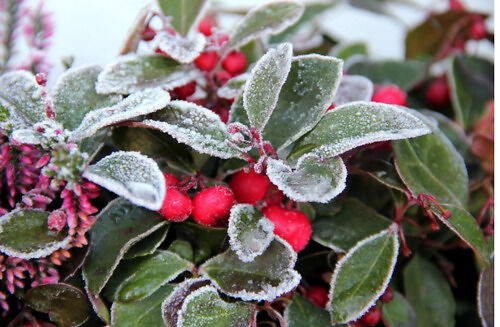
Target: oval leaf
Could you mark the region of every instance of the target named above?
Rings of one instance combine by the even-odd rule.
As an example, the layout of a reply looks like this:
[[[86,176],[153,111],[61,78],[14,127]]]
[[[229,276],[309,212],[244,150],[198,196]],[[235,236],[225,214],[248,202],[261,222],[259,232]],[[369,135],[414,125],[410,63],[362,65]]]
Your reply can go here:
[[[108,204],[100,213],[98,219],[92,229],[90,249],[83,266],[83,275],[86,285],[91,292],[98,294],[102,289],[127,250],[134,244],[145,237],[149,235],[166,224],[164,219],[159,214],[134,205],[130,202],[124,199],[116,199]]]
[[[244,107],[250,120],[252,127],[256,127],[259,131],[263,129],[270,117],[277,103],[280,91],[286,79],[291,67],[292,47],[290,43],[285,43],[280,45],[275,49],[271,49],[259,60],[251,71],[249,77],[246,82],[243,93],[243,99]]]
[[[264,129],[263,138],[270,141],[278,151],[286,147],[313,128],[320,120],[332,102],[336,91],[341,79],[343,62],[335,58],[312,54],[292,58],[292,65],[286,81],[281,90],[277,105]]]
[[[200,267],[200,272],[204,276],[210,279],[215,286],[224,293],[230,296],[240,298],[246,301],[251,300],[262,300],[271,301],[281,295],[290,291],[297,286],[300,281],[300,276],[293,268],[297,256],[288,243],[276,237],[263,254],[257,257],[251,262],[242,262],[235,253],[230,249],[225,252],[210,259]]]
[[[406,294],[408,300],[415,311],[419,327],[448,327],[455,326],[455,301],[450,287],[445,278],[437,267],[419,255],[417,253],[403,271],[403,275]]]
[[[38,258],[48,256],[53,252],[59,249],[64,248],[70,243],[72,237],[67,234],[67,230],[57,233],[50,231],[47,222],[50,213],[34,209],[16,209],[4,215],[0,218],[0,252],[4,253],[10,256],[26,259]]]
[[[244,73],[232,78],[226,82],[226,84],[221,87],[217,90],[217,96],[221,98],[228,99],[236,99],[241,93],[244,87],[249,76],[249,73]]]
[[[61,326],[79,326],[87,320],[91,312],[90,305],[84,292],[77,288],[67,284],[59,283],[57,284],[48,284],[42,285],[32,288],[25,294],[24,299],[28,305],[38,311],[44,312],[48,313],[51,320]]]
[[[388,229],[364,239],[357,243],[354,247],[350,249],[342,259],[337,262],[332,279],[329,300],[327,307],[331,312],[332,322],[337,323],[344,323],[355,320],[363,315],[376,301],[384,292],[391,278],[398,254],[399,245],[396,225],[391,225]]]
[[[171,102],[166,108],[156,113],[149,119],[141,122],[146,126],[158,129],[170,135],[180,142],[187,144],[199,152],[226,159],[239,156],[239,151],[229,145],[231,142],[231,136],[227,131],[226,125],[221,121],[219,116],[210,110],[190,102],[177,100]]]
[[[482,323],[484,327],[494,327],[494,264],[492,263],[490,267],[484,268],[479,278],[477,299],[478,301],[478,310]]]
[[[179,316],[177,326],[182,327],[209,327],[213,326],[226,327],[249,327],[252,322],[252,316],[256,306],[242,302],[237,302],[229,303],[222,300],[214,287],[210,286],[205,286],[198,289],[187,296],[183,302],[181,310],[178,315]]]
[[[347,175],[347,171],[343,162],[338,156],[325,162],[315,155],[306,154],[297,162],[297,167],[293,170],[282,161],[270,158],[268,159],[267,174],[272,183],[276,185],[286,195],[292,200],[302,202],[317,202],[326,203],[339,194],[344,190]]]
[[[286,307],[284,314],[284,318],[286,323],[288,327],[308,327],[312,326],[321,327],[331,327],[330,317],[327,311],[322,308],[315,305],[301,296],[296,294],[291,304]]]
[[[165,195],[165,179],[157,164],[151,159],[136,152],[130,152],[118,151],[102,159],[97,163],[86,168],[83,173],[83,177],[117,194],[126,198],[135,204],[146,207],[151,210],[159,210],[163,202]]]
[[[327,158],[335,156],[362,145],[382,141],[414,137],[430,133],[431,131],[422,121],[409,111],[398,106],[372,102],[353,102],[335,108],[327,113],[313,130],[307,134],[296,143],[291,155],[295,158],[311,152],[323,158]]]
[[[195,22],[203,16],[208,0],[158,0],[161,9],[165,16],[169,16],[173,19],[170,22],[177,32],[181,33],[182,35],[186,35],[196,25]]]
[[[180,274],[185,271],[195,268],[191,263],[183,259],[176,254],[168,251],[162,251],[160,250],[151,255],[143,258],[135,266],[136,271],[128,278],[123,282],[117,291],[117,295],[116,300],[120,302],[129,302],[139,300],[150,295],[163,285],[174,279]]]
[[[170,102],[170,96],[168,92],[160,88],[152,88],[132,94],[122,101],[110,107],[94,110],[87,113],[80,124],[77,129],[72,132],[71,139],[78,140],[94,135],[100,129],[104,127],[154,112],[163,108]]]
[[[93,293],[86,288],[87,295],[88,299],[90,302],[94,311],[101,320],[106,323],[109,324],[111,319],[109,310],[106,304],[98,294]]]
[[[373,83],[367,78],[362,76],[352,75],[346,75],[342,77],[342,78],[337,91],[334,98],[333,102],[336,106],[340,106],[347,103],[351,102],[360,101],[370,101],[372,97],[373,93]]]
[[[194,79],[196,75],[196,71],[190,66],[180,64],[174,60],[165,57],[161,55],[127,55],[119,58],[107,66],[99,76],[96,86],[97,92],[106,94],[110,93],[129,94],[149,88],[154,87],[161,87],[164,89],[172,89],[186,84]]]
[[[61,75],[53,91],[54,110],[56,115],[56,120],[60,122],[67,130],[75,130],[84,118],[87,113],[100,108],[113,106],[123,98],[119,95],[104,95],[96,93],[96,83],[98,76],[103,69],[97,65],[92,65],[68,70]]]
[[[188,64],[195,60],[201,53],[205,47],[206,43],[206,39],[202,33],[194,33],[186,37],[183,37],[178,34],[173,35],[166,31],[162,31],[157,33],[154,39],[154,48],[159,49],[173,59],[184,64]]]
[[[394,291],[394,297],[389,303],[385,303],[382,308],[383,317],[387,322],[390,326],[405,327],[417,327],[417,322],[415,313],[413,309],[403,295],[398,292]]]
[[[246,204],[236,204],[231,209],[228,228],[229,241],[231,248],[237,255],[241,261],[250,262],[263,253],[274,238],[274,224],[263,215],[257,208],[252,205]]]
[[[277,34],[283,31],[288,27],[297,22],[304,12],[304,6],[300,1],[284,0],[280,0],[262,5],[251,9],[248,13],[238,24],[234,29],[230,37],[229,47],[234,48],[239,47],[263,35],[270,34]]]
[[[167,225],[161,228],[160,228],[144,239],[140,241],[135,244],[128,250],[124,256],[124,259],[131,259],[137,257],[149,255],[155,252],[155,251],[161,244],[164,240],[168,232],[170,225]]]

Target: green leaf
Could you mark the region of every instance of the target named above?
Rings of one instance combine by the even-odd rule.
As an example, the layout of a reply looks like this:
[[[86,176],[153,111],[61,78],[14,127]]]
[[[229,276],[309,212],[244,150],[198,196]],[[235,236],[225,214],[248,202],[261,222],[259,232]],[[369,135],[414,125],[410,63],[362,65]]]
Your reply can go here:
[[[172,17],[171,23],[175,30],[183,35],[187,35],[190,30],[196,28],[195,23],[203,16],[208,0],[158,0],[161,9],[165,16]]]
[[[49,216],[49,212],[45,212],[37,209],[16,209],[4,215],[0,218],[0,252],[4,253],[10,256],[26,259],[39,258],[48,256],[53,252],[59,249],[64,248],[70,243],[72,237],[67,234],[66,229],[59,233],[51,232],[47,224],[47,220]]]
[[[228,99],[235,99],[239,97],[242,92],[247,80],[249,77],[249,73],[244,73],[232,78],[226,82],[226,84],[221,87],[217,90],[217,96],[221,98]]]
[[[286,307],[284,315],[284,319],[289,327],[308,327],[312,326],[321,327],[328,327],[332,326],[328,312],[322,308],[315,305],[301,296],[296,294],[291,304]]]
[[[345,104],[350,102],[359,101],[369,101],[372,99],[373,91],[374,87],[372,82],[367,78],[363,76],[355,75],[347,75],[343,76],[337,91],[334,98],[333,102],[337,107]]]
[[[230,111],[228,122],[229,123],[239,122],[246,126],[250,127],[251,125],[246,111],[244,107],[244,103],[243,96],[239,96],[233,103],[231,106]]]
[[[97,294],[101,291],[125,253],[132,245],[152,233],[166,224],[164,219],[159,214],[134,205],[130,202],[124,199],[116,199],[108,204],[101,212],[98,219],[92,229],[90,249],[83,266],[83,276],[87,286],[90,291]]]
[[[194,258],[193,259],[194,255],[193,249],[190,243],[187,241],[179,239],[175,239],[170,245],[168,249],[170,252],[177,253],[180,257],[184,259],[192,262]]]
[[[355,42],[357,43],[345,44],[341,44],[335,47],[332,51],[331,55],[345,61],[350,58],[354,56],[364,56],[364,57],[368,56],[368,48],[366,43],[362,42]],[[356,64],[352,65],[355,66]]]
[[[88,155],[86,163],[87,164],[93,161],[94,158],[102,148],[109,137],[109,130],[105,129],[101,129],[93,135],[82,140],[78,142],[78,147],[79,151]]]
[[[116,300],[120,302],[132,302],[148,296],[163,285],[171,281],[184,271],[191,270],[195,267],[191,263],[183,259],[176,254],[168,251],[160,250],[149,256],[142,258],[135,267],[135,272],[123,282],[117,291]]]
[[[199,269],[200,273],[207,278],[209,278],[216,287],[224,293],[230,296],[240,298],[246,301],[253,300],[262,300],[271,301],[281,295],[290,291],[296,287],[300,281],[300,275],[293,268],[297,255],[287,242],[277,238],[271,242],[269,246],[263,254],[257,257],[251,262],[244,262],[240,260],[236,254],[230,249],[206,261]]]
[[[291,69],[281,90],[277,105],[269,120],[263,133],[263,138],[270,141],[278,151],[285,148],[300,137],[309,131],[317,124],[332,102],[342,75],[342,61],[335,58],[313,54],[293,57]]]
[[[231,209],[228,228],[229,241],[231,248],[237,255],[240,260],[246,262],[250,262],[263,253],[274,238],[274,224],[263,215],[257,208],[252,205],[246,204],[236,204]]]
[[[184,64],[189,64],[195,60],[199,56],[206,46],[206,39],[204,35],[198,32],[192,33],[185,37],[184,37],[179,34],[172,34],[166,31],[159,31],[156,35],[152,44],[152,47],[160,50],[165,54],[177,61]]]
[[[355,63],[349,67],[348,72],[350,74],[362,75],[370,79],[373,83],[382,85],[389,84],[394,84],[407,91],[413,88],[425,78],[425,71],[426,63],[422,61],[412,60],[405,61],[385,60],[386,61],[366,62],[361,62]]]
[[[385,303],[382,308],[383,315],[383,319],[385,319],[390,326],[405,327],[417,327],[416,315],[413,309],[404,296],[398,292],[394,291],[394,295],[393,299],[389,303]]]
[[[87,295],[90,302],[94,311],[101,320],[106,323],[109,324],[111,320],[111,318],[109,310],[107,306],[104,302],[99,295],[91,292],[86,288]]]
[[[177,239],[181,239],[189,241],[193,245],[194,255],[194,262],[197,264],[204,261],[208,258],[219,253],[227,236],[227,230],[223,228],[206,227],[190,222],[183,222],[183,223],[175,225]]]
[[[484,115],[487,102],[493,99],[494,95],[494,88],[493,63],[487,60],[477,57],[457,55],[452,59],[450,67],[447,73],[448,84],[450,85],[451,99],[456,118],[461,125],[469,129]]]
[[[84,118],[87,113],[100,108],[113,106],[123,98],[119,95],[103,95],[96,92],[95,87],[98,76],[103,69],[97,65],[90,65],[84,67],[68,70],[62,74],[54,88],[53,94],[54,108],[56,118],[67,130],[75,130]]]
[[[436,266],[417,254],[412,259],[403,272],[404,283],[407,299],[415,311],[417,319],[417,326],[422,327],[447,327],[455,326],[455,301],[450,286],[442,274]]]
[[[334,157],[359,146],[375,142],[414,137],[430,133],[430,129],[411,111],[398,106],[372,102],[353,102],[335,108],[327,113],[316,126],[313,130],[300,139],[294,146],[290,157],[297,158],[306,153],[312,153],[324,158]]]
[[[162,55],[127,55],[119,58],[107,66],[99,76],[96,86],[97,93],[112,93],[129,94],[149,88],[154,87],[161,87],[164,89],[172,89],[186,84],[194,79],[196,74],[194,68],[187,65],[182,65],[177,62]]]
[[[484,327],[494,327],[494,265],[492,261],[491,266],[483,269],[480,276],[478,286],[478,293],[477,297],[478,301],[478,310],[482,323]]]
[[[167,107],[151,116],[151,118],[142,122],[144,126],[154,128],[170,135],[180,142],[188,145],[199,152],[226,159],[240,156],[240,152],[230,145],[232,141],[231,135],[228,133],[226,125],[221,121],[219,116],[210,110],[190,102],[177,100],[171,102]]]
[[[61,326],[79,326],[87,320],[91,311],[90,305],[84,292],[77,288],[67,284],[59,283],[57,284],[48,284],[42,285],[32,288],[25,294],[24,299],[29,306],[38,311],[44,312],[48,313],[51,320]]]
[[[291,43],[285,43],[280,45],[275,49],[270,49],[255,65],[251,71],[244,88],[243,95],[243,99],[244,107],[248,115],[252,127],[256,127],[258,130],[262,130],[265,126],[271,115],[278,101],[279,94],[284,83],[291,68],[292,48]]]
[[[184,301],[179,316],[177,326],[182,327],[210,327],[214,326],[223,327],[248,327],[251,325],[253,316],[256,306],[242,302],[235,302],[229,303],[222,300],[214,287],[210,286],[205,286],[198,289],[187,296]]]
[[[149,255],[155,252],[155,251],[161,244],[164,240],[169,230],[170,225],[167,225],[161,228],[160,228],[142,240],[133,245],[124,255],[124,259],[130,259],[143,256]]]
[[[129,303],[121,303],[117,302],[113,303],[111,310],[112,318],[111,319],[112,326],[121,327],[134,327],[138,326],[159,327],[164,327],[161,311],[161,305],[164,300],[173,290],[174,286],[168,284],[161,287],[149,296],[141,300]]]
[[[289,0],[280,0],[262,5],[251,9],[248,13],[237,25],[230,36],[230,40],[229,47],[234,48],[239,47],[257,38],[267,34],[277,34],[281,32],[298,21],[304,11],[304,6],[301,2]]]
[[[170,101],[170,96],[168,92],[160,88],[151,88],[143,91],[136,92],[120,102],[110,107],[102,108],[88,112],[79,125],[71,134],[70,139],[77,141],[95,134],[101,128],[129,120],[133,118],[151,113],[159,110],[165,107]]]
[[[331,312],[332,322],[337,323],[345,323],[357,319],[365,313],[376,301],[384,292],[391,278],[398,254],[399,245],[397,231],[397,227],[394,223],[388,229],[364,239],[357,243],[354,247],[350,249],[342,259],[337,262],[332,279],[329,298],[330,300],[326,308]]]
[[[9,111],[5,105],[4,107],[1,103],[1,99],[0,101],[0,123],[5,122],[9,119],[10,115]]]
[[[86,168],[82,176],[95,183],[117,194],[126,198],[136,205],[142,206],[152,210],[159,210],[163,202],[165,195],[165,179],[156,162],[151,159],[136,152],[131,152],[117,151],[100,160],[99,162]]]
[[[44,100],[42,97],[42,87],[36,81],[34,76],[26,71],[20,70],[5,73],[0,78],[0,105],[9,110],[11,117],[14,116],[22,125],[30,127],[36,123],[47,119]]]
[[[346,252],[363,239],[387,229],[392,222],[358,200],[353,198],[349,198],[343,201],[343,207],[341,211],[335,215],[330,217],[321,217],[312,223],[313,234],[312,236],[313,240],[338,252]]]
[[[324,161],[314,154],[306,154],[299,159],[294,170],[282,161],[270,158],[268,159],[267,174],[272,183],[276,185],[286,196],[295,201],[304,202],[317,202],[326,203],[339,194],[344,190],[347,173],[346,168],[341,158],[337,157]]]
[[[457,31],[454,31],[463,19],[469,16],[469,12],[453,10],[454,11],[447,11],[443,13],[435,15],[430,15],[425,21],[408,32],[406,36],[406,58],[417,58],[425,56],[433,57],[437,54],[445,44],[445,42],[450,42],[450,38],[455,36]]]

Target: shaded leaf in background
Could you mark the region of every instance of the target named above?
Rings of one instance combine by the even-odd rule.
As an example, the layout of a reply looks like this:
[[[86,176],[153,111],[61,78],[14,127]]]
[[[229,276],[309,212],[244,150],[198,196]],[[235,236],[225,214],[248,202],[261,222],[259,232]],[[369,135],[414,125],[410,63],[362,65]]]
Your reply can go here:
[[[207,0],[158,0],[159,5],[164,15],[172,18],[171,24],[175,29],[178,32],[183,35],[187,35],[190,29],[194,28],[195,22],[201,18],[208,2]]]
[[[356,56],[368,56],[368,48],[366,43],[362,42],[355,42],[357,43],[344,44],[340,44],[332,49],[330,54],[333,56],[346,61],[350,58]]]
[[[169,230],[170,225],[165,225],[132,246],[124,255],[124,259],[131,259],[137,257],[148,255],[152,254],[161,244],[164,240]]]
[[[416,315],[413,309],[404,296],[400,292],[393,291],[394,297],[389,303],[385,303],[382,308],[383,318],[387,322],[389,326],[400,327],[417,327]]]
[[[367,78],[363,76],[357,75],[346,75],[342,77],[342,78],[339,86],[334,98],[333,102],[335,106],[340,106],[347,103],[357,101],[370,101],[372,97],[374,88],[372,82]]]
[[[184,222],[181,224],[176,224],[175,227],[177,239],[186,240],[190,242],[193,246],[194,254],[194,261],[196,265],[221,251],[223,243],[227,236],[227,230],[224,228],[212,228],[203,226],[190,222]]]
[[[492,261],[491,267],[485,267],[481,273],[478,285],[478,293],[477,297],[478,301],[478,312],[484,327],[494,327],[494,265]]]
[[[313,304],[308,300],[297,294],[295,296],[290,304],[285,308],[284,318],[286,322],[288,327],[308,327],[312,326],[321,327],[328,327],[332,326],[328,312],[324,309]]]

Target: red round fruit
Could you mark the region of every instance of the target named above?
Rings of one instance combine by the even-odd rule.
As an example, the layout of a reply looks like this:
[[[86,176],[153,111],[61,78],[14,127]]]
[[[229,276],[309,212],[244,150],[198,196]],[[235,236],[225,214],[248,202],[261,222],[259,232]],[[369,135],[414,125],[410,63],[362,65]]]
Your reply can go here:
[[[267,176],[256,173],[253,169],[248,172],[241,170],[234,174],[229,182],[229,184],[235,195],[236,199],[239,203],[246,203],[255,205],[257,201],[262,200],[265,196],[269,188],[270,182]]]
[[[198,25],[198,31],[206,36],[208,36],[212,35],[212,31],[213,25],[211,20],[207,19],[202,19]]]
[[[372,101],[381,103],[392,104],[403,106],[406,106],[407,102],[407,97],[406,93],[402,89],[395,85],[385,85],[387,86],[378,87],[374,93],[372,97]]]
[[[226,56],[222,62],[222,66],[227,72],[233,76],[241,74],[245,69],[247,63],[245,55],[241,52],[237,51],[232,51]]]
[[[166,189],[165,197],[163,202],[162,207],[159,212],[162,216],[168,220],[179,222],[186,220],[190,215],[193,209],[192,202],[190,198],[187,194],[183,193],[178,189],[174,187],[171,187]]]
[[[177,97],[184,100],[188,98],[190,96],[195,93],[196,89],[196,85],[197,85],[195,81],[192,81],[187,84],[174,89],[173,91],[174,91]]]
[[[387,287],[385,291],[381,296],[379,299],[382,303],[387,303],[391,302],[394,296],[392,289],[389,287]]]
[[[449,9],[452,10],[461,11],[465,9],[463,4],[458,0],[449,0]]]
[[[475,40],[479,40],[484,39],[487,35],[488,34],[484,21],[480,16],[479,18],[475,19],[469,29],[469,34],[471,38]]]
[[[328,294],[327,290],[322,287],[317,286],[313,286],[305,295],[308,300],[312,303],[320,307],[325,307],[328,301]]]
[[[382,316],[382,312],[381,311],[378,307],[374,306],[373,306],[363,315],[362,320],[367,326],[373,326],[377,325],[380,321]]]
[[[209,51],[201,54],[194,61],[195,65],[201,70],[206,71],[210,71],[214,69],[217,63],[218,57],[218,53],[215,51]]]
[[[440,108],[445,106],[449,103],[450,99],[450,93],[449,88],[445,79],[443,78],[438,78],[430,83],[427,89],[426,94],[426,101],[433,106]]]
[[[42,85],[40,86],[45,86],[47,81],[47,74],[43,73],[39,73],[35,75],[35,77],[37,84]]]
[[[163,173],[165,179],[165,183],[167,188],[173,186],[177,186],[180,184],[180,180],[174,175],[166,172],[163,172]]]
[[[196,194],[193,199],[193,207],[192,218],[198,223],[205,226],[215,226],[220,220],[228,217],[231,209],[235,202],[235,198],[233,192],[225,186],[214,186],[205,189]]]
[[[263,214],[274,223],[274,233],[289,243],[296,252],[298,252],[305,248],[309,241],[312,231],[309,219],[305,214],[298,210],[286,209],[278,205],[272,205],[263,209]]]

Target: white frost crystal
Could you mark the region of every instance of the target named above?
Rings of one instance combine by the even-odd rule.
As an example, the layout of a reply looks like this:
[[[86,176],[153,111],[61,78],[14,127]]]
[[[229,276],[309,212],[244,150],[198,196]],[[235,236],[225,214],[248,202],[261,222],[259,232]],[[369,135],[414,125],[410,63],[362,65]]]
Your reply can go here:
[[[186,38],[178,34],[173,35],[165,31],[162,31],[157,34],[154,39],[154,47],[159,49],[170,56],[175,60],[184,64],[189,64],[197,58],[203,50],[206,44],[206,39],[202,33],[190,33]]]
[[[363,76],[355,75],[346,75],[342,77],[342,78],[334,98],[333,102],[336,106],[340,106],[347,103],[357,101],[370,101],[372,97],[374,88],[372,82],[367,78]]]

